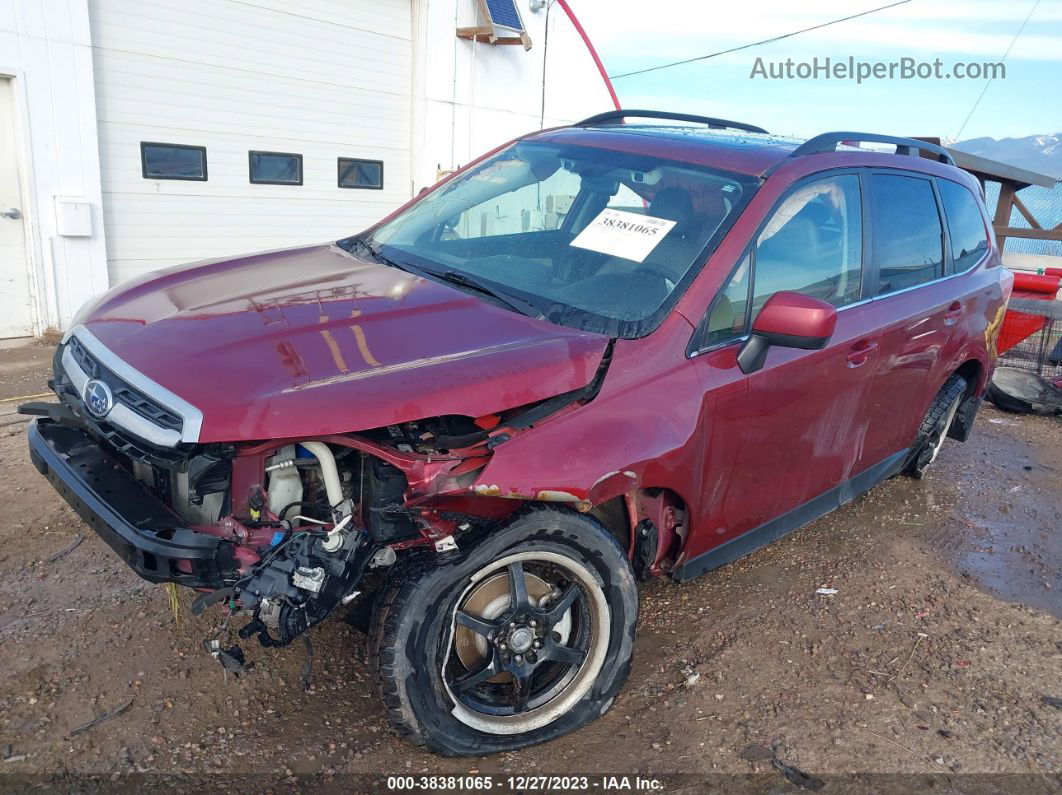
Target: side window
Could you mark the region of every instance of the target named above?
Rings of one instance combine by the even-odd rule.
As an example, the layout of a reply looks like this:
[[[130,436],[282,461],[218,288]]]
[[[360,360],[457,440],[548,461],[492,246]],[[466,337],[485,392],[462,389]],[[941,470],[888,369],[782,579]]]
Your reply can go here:
[[[938,183],[949,231],[954,272],[958,273],[967,270],[977,263],[988,249],[989,242],[985,225],[977,200],[966,187],[944,179],[939,179]]]
[[[942,227],[931,181],[923,178],[896,175],[872,174],[871,179],[871,216],[873,220],[875,257],[879,275],[878,296],[931,281],[943,275]]]
[[[701,347],[707,347],[742,335],[746,327],[750,282],[752,267],[752,254],[746,256],[721,292],[714,301],[705,322],[705,329]]]
[[[794,291],[815,297],[840,307],[859,300],[861,293],[862,258],[862,220],[859,176],[846,174],[815,181],[799,188],[784,200],[768,221],[756,242],[752,310],[754,316],[770,296],[779,291]]]

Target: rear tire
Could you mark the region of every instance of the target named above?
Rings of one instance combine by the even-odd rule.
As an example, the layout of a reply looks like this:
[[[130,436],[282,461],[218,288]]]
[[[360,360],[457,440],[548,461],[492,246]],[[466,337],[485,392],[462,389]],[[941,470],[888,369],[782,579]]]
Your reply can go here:
[[[397,568],[379,603],[370,645],[381,691],[393,729],[411,742],[447,756],[478,755],[507,751],[556,738],[593,720],[607,710],[629,674],[638,609],[637,586],[625,553],[610,533],[594,518],[565,509],[538,506],[523,510],[499,528],[461,539],[460,559],[444,564],[428,553]]]
[[[951,376],[934,399],[923,420],[914,444],[911,449],[902,473],[920,480],[937,458],[968,388],[967,380],[956,374]]]

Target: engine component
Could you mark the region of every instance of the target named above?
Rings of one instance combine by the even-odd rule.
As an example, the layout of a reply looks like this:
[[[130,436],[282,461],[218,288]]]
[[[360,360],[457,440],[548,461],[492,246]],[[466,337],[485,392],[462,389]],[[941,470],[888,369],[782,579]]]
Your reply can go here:
[[[247,673],[253,667],[253,663],[247,664],[243,650],[238,646],[233,646],[227,649],[222,648],[219,640],[215,639],[205,640],[204,645],[210,655],[220,663],[225,670],[232,673],[237,677]]]
[[[367,463],[368,476],[366,486],[364,517],[369,533],[376,541],[389,542],[416,537],[419,533],[408,511],[404,506],[404,494],[407,487],[407,481],[401,471],[384,461],[372,457]]]
[[[298,470],[295,466],[296,446],[292,444],[279,449],[273,457],[267,460],[266,470],[269,474],[268,487],[268,510],[277,517],[286,506],[302,501],[304,490],[302,479]]]
[[[308,591],[315,594],[319,593],[324,583],[325,577],[325,570],[321,567],[308,568],[306,567],[297,567],[292,577],[292,582],[295,587]]]
[[[253,619],[238,632],[244,639],[256,635],[263,646],[284,646],[311,627],[323,620],[356,589],[368,564],[377,550],[363,531],[355,529],[342,529],[331,534],[323,530],[296,532],[268,552],[246,577],[235,584],[234,591],[241,606],[253,612]]]
[[[328,445],[322,442],[309,441],[301,443],[301,447],[316,457],[319,463],[330,507],[334,511],[338,510],[343,515],[350,513],[349,505],[343,506],[345,501],[342,487],[342,483],[339,475],[335,457]]]
[[[449,535],[434,542],[434,548],[437,553],[443,553],[454,552],[458,550],[458,546],[452,535]]]
[[[394,564],[397,560],[397,556],[393,548],[387,546],[379,549],[374,555],[370,561],[369,568],[385,568]]]

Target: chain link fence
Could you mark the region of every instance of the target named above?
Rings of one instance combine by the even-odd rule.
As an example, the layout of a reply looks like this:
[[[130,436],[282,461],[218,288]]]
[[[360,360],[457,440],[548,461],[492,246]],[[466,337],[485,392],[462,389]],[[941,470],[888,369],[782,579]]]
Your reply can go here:
[[[1033,185],[1019,191],[1017,196],[1044,228],[1053,228],[1062,222],[1062,183],[1057,183],[1053,189]],[[1005,250],[1009,252],[1029,254],[1036,254],[1062,257],[1062,242],[1037,240],[1011,237],[1005,241]],[[986,203],[990,211],[994,213],[999,192],[999,184],[990,182],[986,184]],[[1021,228],[1031,228],[1029,222],[1013,207],[1009,225]]]

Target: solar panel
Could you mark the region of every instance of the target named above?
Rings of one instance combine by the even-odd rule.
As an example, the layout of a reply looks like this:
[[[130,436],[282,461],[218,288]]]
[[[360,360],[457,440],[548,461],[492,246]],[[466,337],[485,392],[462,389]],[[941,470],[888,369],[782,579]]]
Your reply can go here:
[[[485,0],[485,6],[493,24],[519,31],[523,31],[524,27],[516,7],[514,0]]]

